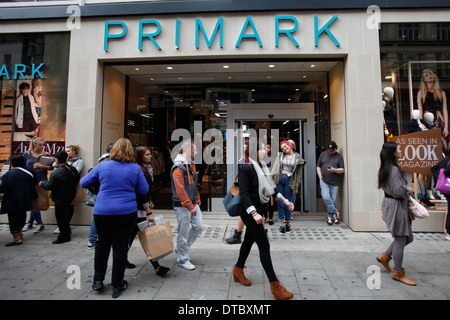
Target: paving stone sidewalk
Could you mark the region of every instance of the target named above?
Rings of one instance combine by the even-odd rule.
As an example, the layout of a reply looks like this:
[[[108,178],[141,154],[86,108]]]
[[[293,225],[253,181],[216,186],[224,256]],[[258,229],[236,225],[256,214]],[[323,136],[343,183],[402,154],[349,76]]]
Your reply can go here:
[[[279,234],[276,224],[268,227],[272,258],[277,275],[286,288],[294,293],[294,300],[347,300],[352,299],[387,300],[450,300],[450,241],[445,241],[443,233],[414,233],[415,241],[406,248],[404,262],[407,275],[419,284],[414,288],[392,280],[391,273],[385,271],[374,258],[385,250],[391,241],[390,233],[354,232],[344,224],[329,226],[322,220],[309,220],[296,217],[292,224],[292,233],[285,236]],[[240,245],[228,245],[222,240],[232,235],[238,221],[222,213],[204,213],[204,230],[190,252],[192,262],[197,268],[191,272],[176,265],[176,253],[171,254],[161,260],[161,264],[171,268],[170,272],[163,278],[156,275],[146,258],[138,240],[134,241],[129,253],[129,261],[135,264],[137,268],[126,270],[125,279],[130,283],[119,299],[126,300],[232,300],[240,301],[257,300],[273,300],[269,285],[260,263],[256,243],[247,262],[246,275],[253,282],[249,288],[233,282],[232,271],[238,255]],[[22,246],[3,247],[11,238],[8,224],[0,224],[0,300],[111,300],[112,287],[108,284],[102,294],[94,292],[91,288],[94,265],[94,250],[86,248],[89,226],[72,226],[72,242],[56,245],[50,243],[57,237],[52,232],[56,226],[47,224],[43,232],[36,235],[31,231],[24,233],[24,242]],[[176,220],[172,211],[157,211],[171,222],[173,233],[176,238]],[[111,274],[109,269],[105,283],[109,283]],[[78,283],[76,275],[80,275]]]

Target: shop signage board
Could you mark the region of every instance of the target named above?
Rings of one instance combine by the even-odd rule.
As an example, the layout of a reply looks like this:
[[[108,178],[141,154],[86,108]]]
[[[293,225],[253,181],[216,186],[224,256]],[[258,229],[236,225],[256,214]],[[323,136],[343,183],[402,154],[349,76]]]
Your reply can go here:
[[[396,143],[400,147],[401,153],[401,157],[398,161],[400,167],[403,171],[417,173],[419,174],[432,175],[431,167],[439,163],[443,159],[442,150],[442,134],[440,128],[436,128],[432,129],[393,137],[388,140]]]

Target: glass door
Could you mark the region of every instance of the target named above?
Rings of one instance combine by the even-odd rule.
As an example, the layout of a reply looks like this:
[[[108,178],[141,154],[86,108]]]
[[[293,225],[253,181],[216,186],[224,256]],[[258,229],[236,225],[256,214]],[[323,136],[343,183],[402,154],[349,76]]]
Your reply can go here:
[[[302,158],[304,153],[303,128],[304,120],[270,120],[266,121],[256,120],[241,120],[236,122],[237,128],[242,130],[242,135],[238,140],[237,145],[236,160],[238,164],[242,164],[246,140],[247,139],[257,133],[259,139],[263,140],[267,146],[266,163],[271,171],[271,166],[274,162],[278,152],[281,152],[279,144],[284,140],[289,140],[293,141],[294,151],[299,153]],[[299,193],[296,198],[295,209],[304,213],[304,200],[305,202],[304,192],[305,186],[304,179],[302,179]]]

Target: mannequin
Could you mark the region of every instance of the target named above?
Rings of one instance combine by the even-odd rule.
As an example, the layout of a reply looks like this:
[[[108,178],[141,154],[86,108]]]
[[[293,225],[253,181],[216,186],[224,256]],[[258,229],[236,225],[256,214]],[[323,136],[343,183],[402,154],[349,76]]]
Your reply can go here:
[[[430,129],[432,128],[432,126],[429,122],[425,120],[425,121],[421,119],[421,114],[419,110],[416,109],[411,112],[411,115],[412,119],[408,122],[407,132],[410,133],[418,132]],[[429,114],[434,118],[433,114],[428,112],[424,115],[424,119],[426,115],[429,119]]]
[[[419,198],[423,204],[429,207],[435,206],[436,205],[429,200],[436,200],[436,198],[433,194],[431,187],[431,182],[432,176],[428,175],[418,174],[418,180],[421,193]],[[425,112],[424,116],[424,120],[417,119],[416,121],[421,121],[422,125],[427,128],[421,130],[426,130],[431,129],[434,121],[434,117],[433,113],[429,112]],[[419,112],[419,118],[420,116],[420,110],[413,110],[414,114],[411,115],[417,117],[417,112]]]

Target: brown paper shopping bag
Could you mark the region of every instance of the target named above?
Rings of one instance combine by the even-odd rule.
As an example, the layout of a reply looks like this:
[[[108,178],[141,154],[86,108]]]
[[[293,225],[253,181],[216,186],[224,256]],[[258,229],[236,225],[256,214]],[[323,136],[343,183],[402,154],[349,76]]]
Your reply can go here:
[[[35,186],[38,197],[34,199],[31,205],[30,206],[29,210],[34,211],[44,211],[48,210],[50,205],[49,202],[50,192],[37,185]]]
[[[143,230],[138,232],[138,236],[142,246],[149,260],[156,260],[161,258],[169,254],[173,251],[172,233],[169,220],[165,222],[147,227]]]

